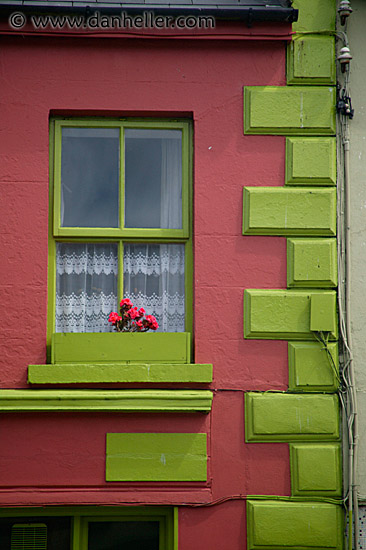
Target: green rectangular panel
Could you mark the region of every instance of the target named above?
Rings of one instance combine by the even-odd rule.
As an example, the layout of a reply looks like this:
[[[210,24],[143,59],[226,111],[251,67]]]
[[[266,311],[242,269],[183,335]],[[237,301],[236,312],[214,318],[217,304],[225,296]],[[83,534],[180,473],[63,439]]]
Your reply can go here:
[[[335,135],[336,128],[335,123],[335,105],[336,99],[335,88],[326,86],[279,87],[273,86],[255,86],[251,87],[244,87],[244,134],[304,135]]]
[[[328,239],[295,238],[291,239],[287,239],[287,283],[288,287],[312,287],[329,288],[337,286],[338,279],[337,274],[337,244],[336,239]]]
[[[107,433],[106,462],[106,481],[207,481],[207,463],[206,434],[180,433]]]
[[[28,365],[28,382],[32,384],[71,384],[116,383],[212,383],[212,364],[160,364],[156,363],[146,364],[119,364],[109,363],[105,364],[99,363],[63,363],[48,365]]]
[[[335,31],[336,15],[336,0],[294,0],[292,7],[299,10],[298,21],[293,23],[292,28],[296,33],[307,32],[318,32]]]
[[[279,501],[267,499],[263,501],[247,500],[248,550],[259,550],[282,549],[286,548],[300,550],[309,548],[341,550],[343,538],[343,512],[342,507],[335,504],[315,501],[303,502]]]
[[[264,339],[307,340],[312,340],[316,338],[311,329],[310,323],[311,319],[311,303],[313,295],[329,296],[334,306],[329,312],[329,317],[333,322],[335,330],[331,335],[332,340],[337,338],[337,319],[335,305],[336,293],[330,290],[304,289],[282,290],[260,289],[245,289],[244,294],[244,338]]]
[[[288,342],[288,349],[289,377],[289,391],[304,391],[309,392],[324,391],[333,392],[337,390],[338,384],[337,378],[338,370],[338,347],[337,343],[328,343],[328,347],[329,355],[323,345],[318,342]]]
[[[292,489],[292,494],[296,496],[341,496],[342,490],[341,445],[334,443],[322,444],[318,443],[300,444],[290,444],[291,485]]]
[[[205,390],[148,390],[144,389],[104,390],[59,390],[27,389],[25,390],[0,390],[0,412],[46,412],[50,411],[57,412],[65,411],[82,412],[105,412],[109,411],[118,412],[210,412],[212,402],[212,392]]]
[[[295,36],[288,46],[287,57],[287,84],[334,85],[336,80],[335,51],[335,39],[331,36],[318,36]]]
[[[102,362],[132,362],[186,363],[190,363],[190,333],[127,333],[54,333],[52,340],[52,363]]]
[[[320,236],[336,236],[336,190],[332,188],[297,188],[275,187],[243,187],[243,235]]]
[[[286,138],[286,170],[285,179],[286,185],[302,185],[306,186],[313,185],[323,185],[336,186],[336,142],[335,138],[327,137],[307,137],[303,138],[293,137]]]
[[[339,420],[338,399],[336,395],[317,394],[299,395],[280,393],[258,393],[250,392],[245,395],[245,425],[247,442],[274,441],[315,440],[337,440],[339,436]]]
[[[311,331],[334,332],[336,328],[336,294],[334,293],[319,293],[311,296],[311,314],[310,327]]]

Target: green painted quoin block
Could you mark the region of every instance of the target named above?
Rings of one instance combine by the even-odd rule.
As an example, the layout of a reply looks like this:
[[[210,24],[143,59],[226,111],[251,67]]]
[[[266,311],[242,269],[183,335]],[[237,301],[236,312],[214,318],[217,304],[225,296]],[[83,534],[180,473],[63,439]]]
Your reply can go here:
[[[304,138],[292,137],[286,139],[286,168],[285,181],[286,185],[307,186],[313,185],[320,186],[336,186],[336,142],[335,138],[327,137],[306,137]]]
[[[245,432],[246,442],[280,441],[284,442],[295,441],[326,441],[339,440],[339,420],[338,399],[336,395],[313,394],[299,395],[280,393],[258,393],[250,392],[245,395]]]
[[[330,335],[332,339],[337,339],[336,310],[336,293],[332,291],[314,289],[298,290],[300,289],[286,290],[254,289],[245,289],[244,294],[244,338],[267,339],[304,340],[315,340],[315,336],[311,329],[311,319],[317,311],[316,305],[312,304],[312,297],[319,295],[327,297],[326,321],[331,323],[335,331]],[[315,330],[328,330],[328,326]],[[324,317],[322,308],[318,315],[322,314],[322,321]]]
[[[336,443],[320,444],[305,444],[290,444],[290,454],[291,476],[292,494],[295,496],[329,496],[340,497],[342,492],[341,445]]]
[[[336,193],[334,188],[296,188],[274,187],[243,187],[243,235],[250,235],[317,236],[331,237],[336,235]]]
[[[293,5],[294,8],[299,10],[299,14],[298,21],[292,24],[292,30],[297,33],[308,32],[314,33],[335,30],[336,16],[336,0],[294,0]]]
[[[296,84],[304,85],[308,84],[313,85],[319,84],[324,85],[334,85],[336,80],[335,59],[335,42],[334,37],[328,36],[295,36],[288,47],[287,56],[287,83],[291,85]]]
[[[275,87],[267,86],[244,87],[244,134],[305,135],[335,135],[335,89],[331,87],[318,86]]]
[[[341,506],[322,502],[289,502],[272,500],[270,499],[261,501],[247,500],[248,550],[295,549],[313,549],[341,550],[342,546],[343,511]]]
[[[329,288],[336,287],[338,282],[337,273],[337,246],[336,239],[295,239],[287,239],[287,287],[308,287]]]
[[[206,434],[172,433],[107,433],[106,460],[106,481],[207,481],[207,463]]]
[[[325,348],[320,342],[288,342],[288,349],[289,379],[289,390],[295,392],[319,392],[323,391],[328,392],[335,392],[338,387],[338,346],[336,342],[328,343],[328,351],[331,355],[334,362],[334,366]]]

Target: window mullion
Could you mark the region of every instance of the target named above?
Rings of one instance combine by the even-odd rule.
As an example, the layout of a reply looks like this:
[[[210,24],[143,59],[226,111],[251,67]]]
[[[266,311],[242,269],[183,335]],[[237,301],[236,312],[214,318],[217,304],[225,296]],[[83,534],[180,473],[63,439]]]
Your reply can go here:
[[[124,264],[123,259],[124,261],[124,244],[122,240],[119,242],[118,251],[118,286],[117,284],[118,292],[118,305],[120,300],[124,295]]]
[[[124,211],[125,207],[124,203],[125,191],[125,130],[123,125],[121,125],[120,132],[120,185],[119,200],[120,222],[120,229],[124,229]]]

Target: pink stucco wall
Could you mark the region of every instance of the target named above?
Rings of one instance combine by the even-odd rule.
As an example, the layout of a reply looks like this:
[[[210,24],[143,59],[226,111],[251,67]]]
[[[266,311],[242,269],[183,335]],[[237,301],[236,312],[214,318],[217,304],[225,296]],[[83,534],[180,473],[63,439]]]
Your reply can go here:
[[[27,364],[45,363],[47,299],[48,188],[49,114],[92,115],[190,116],[194,122],[194,326],[195,362],[214,363],[214,403],[211,415],[178,415],[18,414],[1,416],[0,505],[69,504],[115,504],[123,502],[169,503],[208,502],[228,497],[228,501],[207,508],[180,508],[180,550],[204,548],[244,548],[244,502],[230,497],[249,494],[290,494],[287,444],[244,444],[244,390],[287,389],[287,343],[243,340],[243,288],[286,288],[286,251],[284,238],[243,237],[241,233],[243,185],[283,186],[285,143],[283,137],[243,136],[243,85],[285,85],[285,41],[205,40],[168,41],[129,39],[56,38],[11,36],[2,38],[0,50],[0,101],[2,122],[0,132],[0,257],[0,297],[1,309],[0,352],[0,388],[26,388]],[[158,484],[142,485],[108,484],[104,482],[105,432],[207,432],[209,436],[209,480],[207,484]]]

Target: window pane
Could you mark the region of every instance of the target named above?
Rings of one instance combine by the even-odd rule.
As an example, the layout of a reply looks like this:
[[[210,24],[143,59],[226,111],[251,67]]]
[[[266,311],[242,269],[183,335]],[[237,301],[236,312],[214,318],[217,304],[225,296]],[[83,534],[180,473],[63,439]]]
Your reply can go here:
[[[21,524],[45,524],[47,528],[47,550],[70,550],[70,539],[71,517],[13,517],[11,518],[0,518],[0,546],[1,550],[10,550],[12,547],[11,543],[13,526]],[[32,550],[34,545],[29,544],[23,547]]]
[[[182,132],[178,130],[152,130],[126,129],[125,134],[125,227],[132,228],[182,228]]]
[[[108,320],[109,313],[117,308],[118,245],[107,243],[100,244],[80,243],[57,243],[56,266],[56,332],[110,332],[112,328]]]
[[[119,129],[93,128],[62,128],[61,199],[61,227],[118,227],[119,223]]]
[[[138,308],[143,307],[147,313],[155,316],[159,324],[159,332],[185,332],[185,298],[184,271],[185,267],[184,252],[184,244],[125,244],[124,249],[124,297],[129,298]]]
[[[89,523],[88,540],[88,550],[159,550],[159,523],[152,521],[141,522],[127,521],[125,522],[95,522]]]

